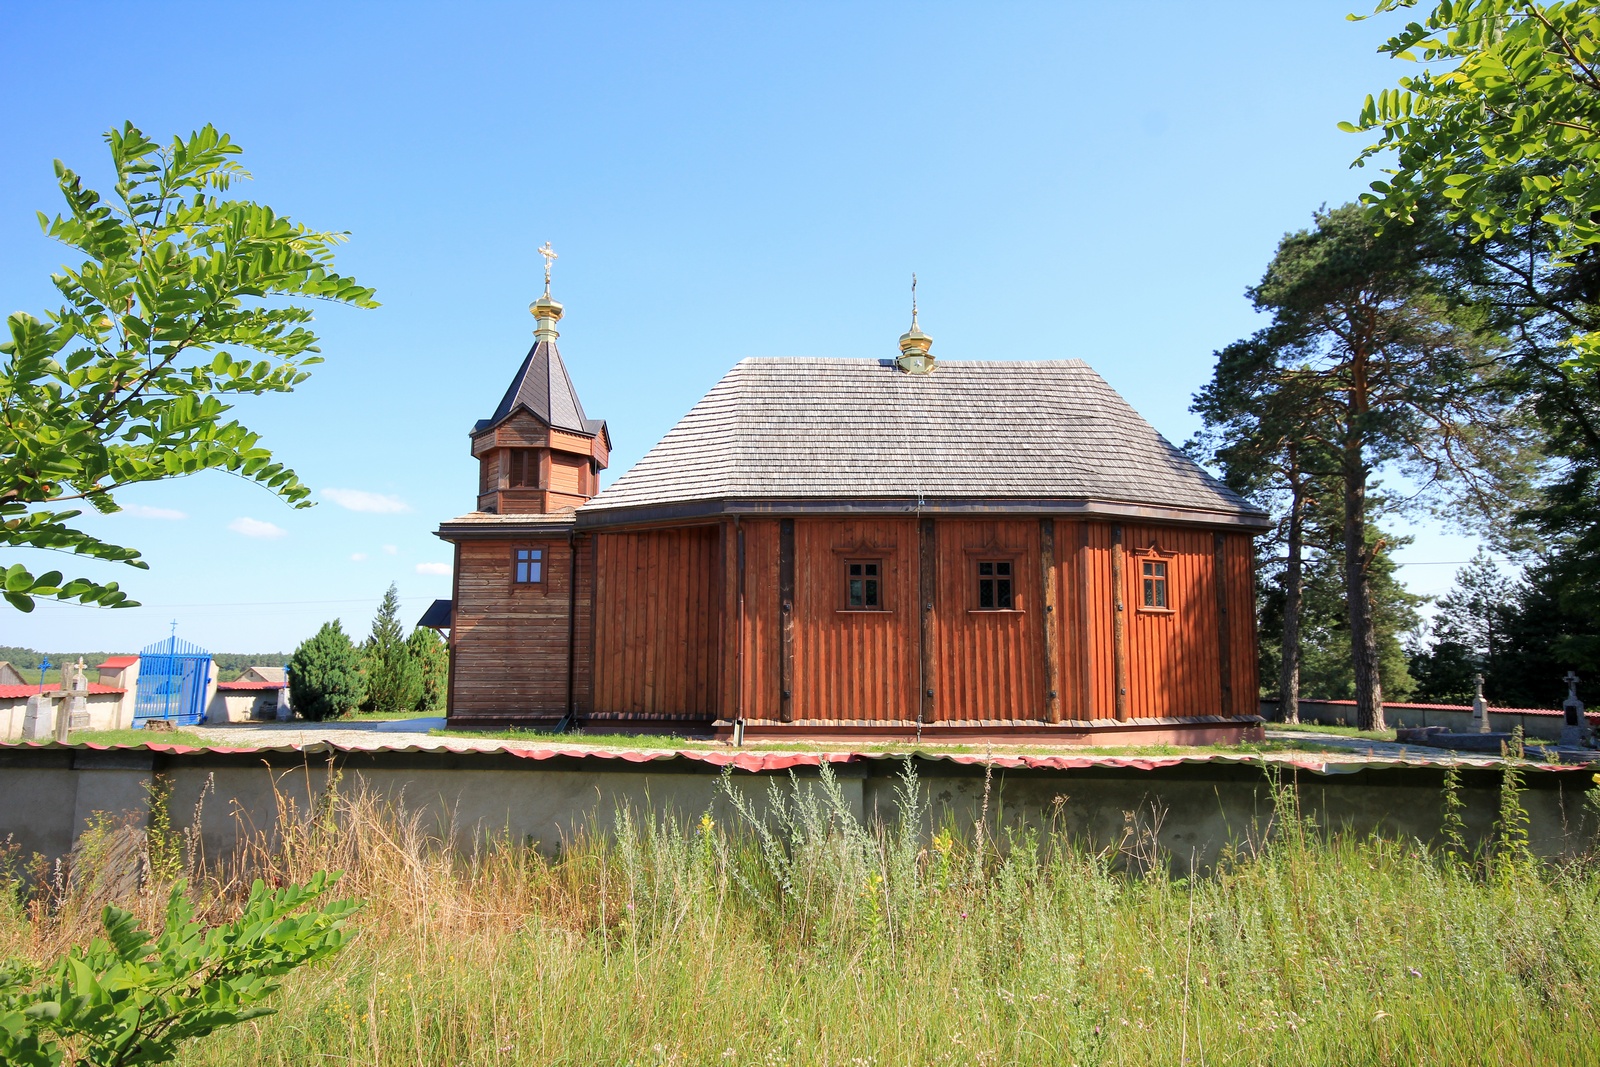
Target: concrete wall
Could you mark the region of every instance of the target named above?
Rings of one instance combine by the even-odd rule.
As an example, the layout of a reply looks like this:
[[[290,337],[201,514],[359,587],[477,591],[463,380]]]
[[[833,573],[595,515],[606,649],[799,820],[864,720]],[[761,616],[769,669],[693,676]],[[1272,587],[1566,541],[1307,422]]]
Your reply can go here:
[[[86,697],[86,706],[90,719],[89,730],[119,729],[131,725],[132,705],[122,694],[108,693],[88,693]],[[0,741],[9,741],[21,738],[29,698],[9,698],[0,700]],[[55,691],[46,724],[47,736],[53,736],[55,716],[63,704],[60,691]]]
[[[538,761],[491,753],[348,753],[337,758],[342,793],[366,789],[421,816],[424,827],[466,848],[495,834],[550,851],[584,831],[608,832],[620,806],[693,820],[708,809],[723,826],[737,819],[718,789],[719,771],[703,762],[679,758],[635,764],[619,759],[560,757]],[[271,832],[285,804],[305,813],[329,781],[327,757],[262,752],[242,755],[32,748],[0,750],[0,841],[11,835],[26,854],[64,855],[95,811],[140,821],[148,816],[146,790],[155,772],[172,781],[171,814],[178,829],[191,825],[198,805],[201,841],[209,859],[225,858],[256,832]],[[1209,866],[1224,846],[1258,840],[1272,808],[1269,786],[1259,766],[1194,762],[1150,769],[1102,766],[1071,770],[996,770],[986,785],[983,768],[935,760],[918,760],[919,785],[935,826],[949,818],[968,832],[985,809],[992,827],[1056,827],[1099,847],[1118,846],[1134,821],[1150,827],[1179,865]],[[1322,825],[1401,838],[1432,839],[1440,831],[1442,771],[1430,766],[1402,766],[1323,776],[1302,770],[1294,780],[1304,810]],[[1595,829],[1582,801],[1593,780],[1587,769],[1528,772],[1525,797],[1535,849],[1548,856],[1570,854],[1592,845]],[[835,769],[845,804],[856,815],[897,818],[900,760],[858,758]],[[1499,770],[1463,771],[1469,833],[1487,835],[1498,803]],[[788,791],[789,771],[735,774],[736,787],[759,807],[773,782]],[[816,768],[797,768],[803,790],[817,788]]]
[[[1473,732],[1475,728],[1470,707],[1448,708],[1385,704],[1385,719],[1390,727],[1444,726],[1456,732]],[[1512,711],[1490,707],[1489,712],[1492,731],[1509,733],[1520,725],[1526,737],[1553,740],[1560,740],[1564,722],[1563,713],[1555,711],[1520,710]],[[1331,725],[1355,725],[1355,707],[1350,704],[1316,701],[1300,701],[1301,722]],[[1270,723],[1279,719],[1277,700],[1262,700],[1259,714]],[[1590,726],[1600,727],[1600,714],[1588,713]]]

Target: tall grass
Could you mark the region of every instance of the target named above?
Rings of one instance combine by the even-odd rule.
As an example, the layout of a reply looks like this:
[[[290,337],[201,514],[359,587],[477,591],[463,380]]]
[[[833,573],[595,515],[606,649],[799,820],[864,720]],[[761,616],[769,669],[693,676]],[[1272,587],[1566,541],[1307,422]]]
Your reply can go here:
[[[1122,845],[1094,852],[1054,832],[924,831],[923,789],[907,775],[896,822],[862,824],[825,768],[821,781],[777,787],[760,809],[731,788],[732,826],[625,811],[549,858],[514,841],[490,840],[464,853],[428,831],[419,813],[359,789],[329,791],[305,808],[282,799],[278,825],[235,857],[206,859],[193,838],[158,843],[136,906],[153,919],[161,878],[184,872],[218,918],[234,907],[251,876],[298,881],[325,867],[346,871],[338,893],[363,899],[356,942],[332,964],[288,979],[278,1013],[186,1051],[184,1064],[761,1064],[1571,1064],[1600,1062],[1594,990],[1600,987],[1599,874],[1592,864],[1537,865],[1518,836],[1514,781],[1502,806],[1502,845],[1477,856],[1412,842],[1328,835],[1298,816],[1292,791],[1278,788],[1276,823],[1204,878],[1186,878],[1187,861],[1154,845],[1159,811],[1133,815]],[[43,957],[84,936],[100,899],[119,888],[87,869],[113,860],[127,832],[107,824],[85,847],[75,870],[48,872],[32,892],[13,881],[0,927],[0,953]]]

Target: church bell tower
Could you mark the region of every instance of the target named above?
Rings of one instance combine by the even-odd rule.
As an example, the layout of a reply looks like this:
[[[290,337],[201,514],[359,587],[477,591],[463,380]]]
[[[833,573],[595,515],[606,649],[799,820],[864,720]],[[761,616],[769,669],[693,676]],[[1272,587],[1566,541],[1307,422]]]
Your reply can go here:
[[[550,293],[551,265],[556,256],[548,242],[538,250],[545,259],[545,292],[529,306],[535,320],[534,343],[492,416],[476,423],[471,433],[472,453],[480,462],[477,511],[498,514],[539,514],[574,510],[599,492],[598,473],[608,465],[610,441],[605,422],[586,417],[557,347],[557,326],[565,311]]]

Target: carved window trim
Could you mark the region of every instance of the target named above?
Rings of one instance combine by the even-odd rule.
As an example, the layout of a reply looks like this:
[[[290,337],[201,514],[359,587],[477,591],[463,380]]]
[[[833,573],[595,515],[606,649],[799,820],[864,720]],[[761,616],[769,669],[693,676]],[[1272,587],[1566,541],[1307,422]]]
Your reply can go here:
[[[838,575],[836,613],[843,614],[883,615],[893,613],[894,606],[891,592],[897,559],[895,542],[882,543],[869,539],[855,541],[842,545],[836,545],[830,550],[836,561]],[[877,563],[879,567],[879,607],[850,607],[849,571],[851,563]]]
[[[1129,553],[1134,563],[1134,582],[1133,597],[1137,613],[1160,616],[1178,614],[1174,602],[1173,553],[1162,549],[1157,540],[1152,540],[1148,548],[1133,550]]]
[[[842,595],[840,612],[881,614],[888,610],[887,597],[887,567],[884,557],[849,556],[841,559]]]

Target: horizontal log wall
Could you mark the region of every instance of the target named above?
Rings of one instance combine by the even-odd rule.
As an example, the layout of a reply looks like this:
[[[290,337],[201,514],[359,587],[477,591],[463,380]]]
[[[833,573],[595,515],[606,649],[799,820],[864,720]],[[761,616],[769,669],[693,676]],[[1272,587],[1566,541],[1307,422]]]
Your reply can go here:
[[[562,715],[566,711],[571,555],[564,538],[550,541],[469,541],[457,545],[455,574],[456,588],[451,633],[452,661],[450,715],[542,718]],[[544,549],[543,582],[516,586],[512,581],[512,549],[520,544]],[[587,649],[578,647],[576,659],[587,659]]]

